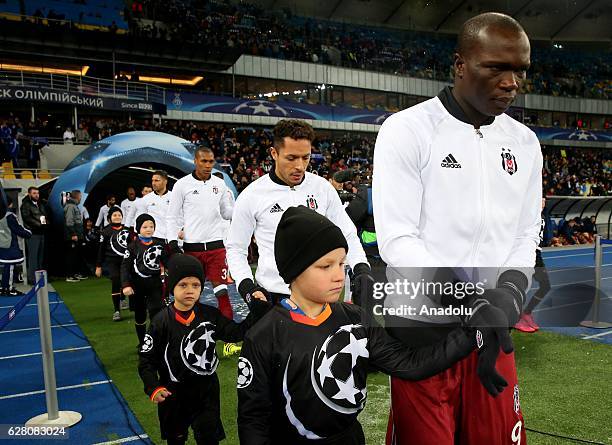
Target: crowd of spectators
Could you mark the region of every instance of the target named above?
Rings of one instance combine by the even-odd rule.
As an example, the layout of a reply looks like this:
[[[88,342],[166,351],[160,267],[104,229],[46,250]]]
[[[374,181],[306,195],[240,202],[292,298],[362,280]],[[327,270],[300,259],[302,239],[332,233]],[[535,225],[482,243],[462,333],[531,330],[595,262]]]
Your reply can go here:
[[[128,25],[128,33],[133,36],[181,43],[185,42],[198,44],[202,55],[216,55],[231,52],[369,70],[447,81],[452,79],[452,57],[456,37],[451,35],[387,29],[295,16],[287,9],[266,9],[244,2],[232,4],[228,1],[198,0],[132,0],[127,2],[123,15]],[[609,50],[580,50],[572,48],[533,45],[532,64],[525,87],[526,92],[539,94],[607,99],[612,98],[612,57]],[[60,18],[52,9],[46,15],[40,10],[35,11],[34,23],[43,24],[42,17]],[[110,32],[117,32],[117,24],[113,21],[108,28]]]
[[[6,118],[0,117],[0,160],[3,162],[12,162],[14,167],[23,168],[37,168],[40,160],[40,149],[46,145],[48,140],[40,135],[46,133],[43,123],[22,122],[18,117],[12,115]]]
[[[228,50],[237,50],[241,53],[276,58],[344,66],[352,68],[379,71],[430,79],[449,81],[452,76],[452,56],[455,45],[455,36],[386,29],[293,16],[289,10],[268,10],[243,2],[239,4],[202,0],[189,2],[185,0],[135,0],[126,12],[132,34],[150,38],[203,44],[203,48],[224,48]],[[534,48],[531,68],[525,88],[528,93],[610,99],[612,95],[611,57],[609,51],[597,52],[555,48]]]
[[[239,190],[270,170],[273,162],[268,150],[272,143],[271,131],[267,128],[233,127],[222,124],[213,124],[168,120],[121,120],[103,119],[81,120],[76,131],[59,123],[40,120],[24,123],[18,117],[0,118],[0,138],[4,160],[13,159],[15,166],[33,165],[30,159],[36,158],[40,144],[32,141],[44,141],[46,137],[64,137],[64,142],[90,143],[122,132],[138,130],[160,131],[182,137],[197,145],[207,145],[213,149],[219,162],[231,175]],[[609,151],[596,149],[543,147],[543,192],[548,196],[612,196],[612,155]],[[315,141],[310,170],[328,179],[334,172],[351,167],[359,173],[357,181],[367,181],[372,175],[372,159],[375,140],[375,134],[346,133],[342,135],[320,132],[320,137]]]
[[[546,196],[612,196],[612,154],[608,151],[602,149],[566,148],[562,149],[551,147],[543,149],[544,162],[543,169],[543,188]]]
[[[581,219],[580,217],[576,217],[567,221],[563,220],[558,223],[550,220],[550,222],[553,226],[551,231],[553,236],[548,244],[551,247],[560,247],[568,245],[586,244],[590,244],[594,242],[594,237],[597,232],[596,217],[593,215]]]

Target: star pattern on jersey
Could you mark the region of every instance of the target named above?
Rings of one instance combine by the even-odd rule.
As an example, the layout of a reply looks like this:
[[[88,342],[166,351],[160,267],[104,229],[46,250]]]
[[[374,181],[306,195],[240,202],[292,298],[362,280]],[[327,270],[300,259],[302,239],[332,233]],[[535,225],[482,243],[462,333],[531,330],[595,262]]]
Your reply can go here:
[[[353,375],[351,374],[349,378],[344,382],[341,380],[337,380],[338,392],[331,398],[338,400],[345,400],[352,404],[356,404],[355,396],[361,392],[361,390],[356,388],[355,387]]]
[[[340,352],[343,353],[347,353],[351,354],[352,367],[355,367],[358,357],[369,358],[369,352],[367,349],[367,343],[368,339],[364,338],[359,340],[358,341],[352,332],[349,332],[350,337],[350,341],[348,345],[343,348]]]

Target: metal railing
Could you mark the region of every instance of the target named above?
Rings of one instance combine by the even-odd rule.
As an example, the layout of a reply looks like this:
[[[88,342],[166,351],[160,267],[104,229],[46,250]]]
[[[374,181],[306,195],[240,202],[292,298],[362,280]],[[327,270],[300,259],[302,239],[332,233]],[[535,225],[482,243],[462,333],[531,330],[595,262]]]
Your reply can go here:
[[[0,179],[8,180],[21,179],[35,179],[39,180],[52,179],[58,177],[63,173],[64,169],[43,169],[21,168],[6,168],[0,167]]]
[[[42,88],[98,96],[118,98],[143,100],[165,104],[166,98],[165,88],[150,84],[138,82],[103,79],[86,76],[75,76],[66,74],[36,73],[21,71],[4,70],[0,69],[0,85]]]

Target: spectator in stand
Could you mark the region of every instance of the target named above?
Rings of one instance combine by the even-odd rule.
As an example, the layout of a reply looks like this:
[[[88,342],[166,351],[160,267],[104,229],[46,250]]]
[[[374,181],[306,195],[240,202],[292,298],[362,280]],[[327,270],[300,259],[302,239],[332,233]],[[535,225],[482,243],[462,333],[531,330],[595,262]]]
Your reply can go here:
[[[562,228],[561,233],[567,243],[572,245],[579,244],[578,234],[576,227],[576,221],[573,219],[571,219],[565,223]]]
[[[588,234],[594,238],[594,235],[597,234],[596,216],[594,215],[593,215],[588,218],[585,219],[583,223],[583,231]]]
[[[39,190],[35,185],[28,188],[28,194],[23,198],[20,209],[21,214],[24,226],[32,233],[31,237],[26,240],[27,264],[27,283],[31,286],[35,284],[35,271],[43,269],[43,264],[45,248],[45,238],[47,230],[47,223],[48,213],[46,201],[41,199]]]
[[[63,135],[64,144],[65,143],[73,143],[75,138],[75,134],[72,131],[71,127],[67,127]]]
[[[76,142],[79,143],[91,143],[92,139],[87,129],[83,123],[80,123],[78,128],[76,132]]]

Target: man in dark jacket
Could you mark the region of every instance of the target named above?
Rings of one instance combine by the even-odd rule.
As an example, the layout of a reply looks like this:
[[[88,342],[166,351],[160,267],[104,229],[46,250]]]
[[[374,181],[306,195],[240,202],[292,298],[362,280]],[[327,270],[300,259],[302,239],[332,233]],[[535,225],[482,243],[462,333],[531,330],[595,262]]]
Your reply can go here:
[[[23,261],[24,257],[19,245],[18,237],[27,238],[31,237],[31,232],[20,225],[13,210],[12,201],[7,197],[8,210],[5,216],[0,219],[0,263],[3,267],[0,295],[5,296],[20,296],[24,294],[13,287],[14,281],[14,268]]]
[[[39,189],[34,186],[29,187],[27,196],[23,198],[20,210],[24,226],[32,232],[32,237],[26,240],[27,270],[27,280],[29,285],[35,284],[35,271],[43,269],[43,264],[48,214],[46,206],[46,202],[40,199]]]
[[[80,247],[84,239],[83,220],[81,212],[78,206],[81,200],[81,190],[72,190],[64,208],[64,219],[65,237],[67,245],[66,254],[66,282],[77,282],[81,279],[87,278],[77,273],[80,267],[79,260],[81,255],[80,251]]]

